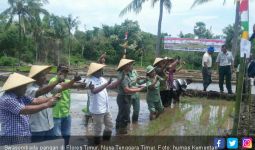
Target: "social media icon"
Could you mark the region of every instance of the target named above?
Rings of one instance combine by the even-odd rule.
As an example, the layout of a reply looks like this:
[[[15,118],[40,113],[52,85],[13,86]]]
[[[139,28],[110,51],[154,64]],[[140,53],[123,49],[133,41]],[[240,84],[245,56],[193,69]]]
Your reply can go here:
[[[252,147],[252,138],[242,138],[242,148],[245,149],[251,149]]]
[[[216,147],[218,149],[224,149],[225,147],[225,138],[214,138],[214,147]]]
[[[227,148],[230,149],[237,149],[238,147],[238,139],[236,138],[228,138],[227,141]]]

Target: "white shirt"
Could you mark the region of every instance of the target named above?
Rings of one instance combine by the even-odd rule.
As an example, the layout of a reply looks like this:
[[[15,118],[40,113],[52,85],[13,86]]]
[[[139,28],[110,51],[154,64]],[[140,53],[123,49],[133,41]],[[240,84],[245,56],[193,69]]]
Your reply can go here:
[[[217,57],[216,62],[219,63],[219,66],[229,66],[233,64],[231,63],[235,61],[234,60],[232,53],[229,51],[225,52],[227,53],[220,52]]]
[[[202,65],[204,68],[204,63],[207,63],[207,67],[212,67],[212,59],[211,55],[207,52],[205,53],[204,54],[202,60]]]
[[[31,128],[31,132],[38,132],[47,131],[53,128],[54,126],[53,118],[52,113],[52,108],[48,108],[34,114],[31,114],[30,117],[29,121]],[[25,95],[35,98],[36,92],[39,88],[39,86],[37,84],[33,83],[27,87],[26,93]],[[48,96],[44,95],[39,97],[41,97],[47,98],[46,97]]]
[[[89,109],[92,114],[102,114],[108,112],[109,112],[109,97],[106,88],[100,92],[96,94],[93,94],[90,90],[89,95],[90,102]],[[96,88],[106,83],[107,83],[107,81],[106,79],[102,77],[98,78],[92,76],[92,77],[89,78],[87,82],[89,83],[92,82],[92,86],[93,84],[95,88]]]

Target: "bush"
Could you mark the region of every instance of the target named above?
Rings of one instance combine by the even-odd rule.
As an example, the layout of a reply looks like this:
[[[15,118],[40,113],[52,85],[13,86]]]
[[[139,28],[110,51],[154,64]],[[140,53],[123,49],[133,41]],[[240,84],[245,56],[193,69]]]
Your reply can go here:
[[[0,65],[3,66],[11,66],[16,64],[17,62],[18,64],[18,60],[16,58],[4,56],[0,58]]]

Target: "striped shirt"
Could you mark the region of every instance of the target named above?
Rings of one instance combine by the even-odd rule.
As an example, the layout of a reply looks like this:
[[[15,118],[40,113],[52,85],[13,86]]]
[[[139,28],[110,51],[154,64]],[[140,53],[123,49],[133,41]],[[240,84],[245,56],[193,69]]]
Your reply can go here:
[[[5,92],[0,98],[0,122],[1,126],[0,133],[1,136],[29,136],[31,135],[30,131],[29,120],[29,116],[20,114],[20,111],[25,108],[25,106],[31,103],[32,102],[32,98],[28,97],[18,97],[13,93],[9,92]]]
[[[219,63],[219,66],[228,66],[233,65],[231,64],[235,61],[234,60],[232,53],[229,51],[225,52],[227,53],[219,52],[219,53],[217,57],[216,62]]]

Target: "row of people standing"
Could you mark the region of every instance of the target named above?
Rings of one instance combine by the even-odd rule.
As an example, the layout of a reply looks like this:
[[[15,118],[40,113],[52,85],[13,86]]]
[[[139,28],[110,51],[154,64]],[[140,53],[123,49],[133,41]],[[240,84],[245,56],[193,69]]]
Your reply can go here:
[[[112,122],[112,118],[109,107],[109,98],[106,89],[110,89],[117,88],[117,98],[118,112],[116,120],[116,128],[117,134],[128,134],[128,124],[132,122],[133,123],[137,123],[139,114],[140,104],[140,100],[138,92],[143,91],[147,91],[147,95],[146,97],[151,119],[155,119],[159,114],[163,112],[164,108],[162,104],[160,93],[160,82],[169,82],[166,77],[165,79],[156,74],[156,67],[148,66],[146,69],[146,77],[140,77],[136,71],[133,67],[134,60],[126,59],[121,59],[117,68],[117,80],[113,83],[111,78],[107,81],[103,76],[103,69],[105,65],[101,63],[94,63],[90,64],[88,72],[88,77],[87,84],[91,85],[89,95],[90,102],[89,107],[90,113],[92,114],[93,122],[94,126],[95,136],[94,140],[95,144],[99,144],[102,136],[103,140],[109,140],[111,136],[113,123]],[[179,60],[175,61],[171,61],[174,59],[169,59],[157,58],[154,63],[155,66],[159,63],[166,65],[165,63],[171,67],[176,65]],[[134,110],[131,119],[130,117],[130,109],[132,105]],[[164,75],[168,76],[165,68],[163,67]],[[185,80],[184,85],[188,84]],[[105,127],[103,132],[103,125],[106,126]],[[142,85],[146,83],[146,86],[142,86]],[[166,107],[170,107],[169,103]],[[170,60],[171,63],[167,62]]]
[[[15,73],[10,75],[6,82],[4,83],[3,88],[4,93],[0,100],[0,111],[1,135],[3,137],[9,137],[9,140],[1,140],[2,143],[7,142],[6,144],[14,144],[28,142],[31,140],[31,134],[33,142],[51,139],[56,136],[63,136],[66,146],[69,142],[71,125],[70,110],[70,93],[69,88],[74,87],[84,87],[84,85],[75,83],[77,81],[81,80],[81,77],[76,74],[72,80],[67,80],[68,68],[63,65],[58,66],[57,71],[57,75],[51,79],[49,84],[45,85],[46,80],[46,76],[51,67],[49,66],[43,66],[33,65],[28,76],[28,77]],[[53,93],[53,97],[48,95],[49,91]]]
[[[147,78],[140,77],[133,68],[134,60],[126,59],[121,59],[117,69],[118,73],[118,79],[113,83],[111,78],[109,81],[103,78],[103,72],[105,57],[102,57],[98,63],[91,63],[88,70],[86,84],[76,82],[81,80],[80,76],[76,74],[72,80],[67,79],[69,68],[63,65],[58,66],[57,71],[57,75],[51,79],[49,83],[45,85],[46,81],[46,76],[50,70],[51,66],[40,66],[36,65],[32,66],[28,77],[15,73],[10,75],[3,87],[4,93],[0,100],[0,112],[1,136],[10,136],[13,138],[21,136],[30,137],[32,132],[32,140],[35,141],[47,140],[56,136],[64,136],[65,145],[69,144],[71,126],[70,107],[70,88],[88,88],[90,100],[89,110],[91,111],[94,121],[94,129],[96,137],[96,142],[100,141],[103,125],[105,125],[105,129],[103,133],[103,138],[109,140],[111,136],[111,132],[113,125],[109,107],[109,98],[106,89],[118,88],[117,102],[119,110],[116,121],[116,128],[119,134],[126,134],[128,131],[127,127],[130,122],[130,106],[133,105],[134,112],[132,118],[132,124],[138,121],[140,105],[140,99],[137,93],[143,90],[147,90],[147,100],[149,109],[151,113],[150,118],[158,116],[163,110],[160,92],[160,82],[167,82],[167,78],[166,69],[163,67],[165,78],[155,74],[157,67],[148,66],[146,70],[147,72]],[[155,66],[161,63],[170,67],[176,63],[175,61],[169,65],[168,61],[173,59],[167,59],[157,58],[154,63]],[[19,139],[15,140],[11,139],[8,144],[23,142]],[[167,101],[165,107],[169,106],[169,101]],[[138,86],[146,83],[147,86]],[[52,92],[53,96],[47,94]]]

